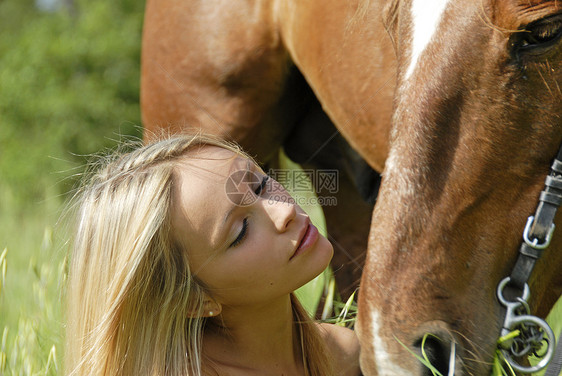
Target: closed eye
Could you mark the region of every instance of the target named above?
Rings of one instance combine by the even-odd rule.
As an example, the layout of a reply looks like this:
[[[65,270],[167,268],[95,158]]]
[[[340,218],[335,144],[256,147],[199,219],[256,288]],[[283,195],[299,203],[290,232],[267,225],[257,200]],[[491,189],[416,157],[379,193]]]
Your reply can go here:
[[[248,232],[249,223],[248,222],[248,218],[246,217],[243,221],[242,228],[235,240],[231,243],[229,247],[231,248],[235,247],[241,243],[246,237]],[[258,186],[254,191],[255,195],[259,197],[262,193],[269,179],[269,176],[265,175],[262,180],[260,184]]]
[[[243,241],[247,234],[248,230],[248,218],[244,218],[241,231],[240,232],[237,237],[229,246],[229,248],[231,248],[235,247],[241,243]]]

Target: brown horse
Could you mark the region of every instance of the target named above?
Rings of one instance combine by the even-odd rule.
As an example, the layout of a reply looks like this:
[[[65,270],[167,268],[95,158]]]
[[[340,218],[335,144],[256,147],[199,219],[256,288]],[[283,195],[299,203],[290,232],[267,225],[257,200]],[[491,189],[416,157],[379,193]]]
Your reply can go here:
[[[321,161],[323,148],[316,154],[314,133],[330,125],[305,85],[310,86],[326,113],[353,148],[384,177],[371,226],[368,255],[360,290],[358,332],[362,346],[361,365],[365,375],[422,375],[428,372],[408,351],[420,352],[421,339],[427,332],[441,338],[426,343],[432,359],[443,374],[449,372],[449,343],[455,342],[456,374],[488,375],[503,320],[503,310],[496,297],[496,285],[513,268],[526,218],[534,212],[552,158],[562,140],[562,94],[559,87],[562,77],[562,4],[556,1],[524,0],[435,0],[381,0],[317,1],[273,0],[205,1],[148,0],[143,47],[142,107],[145,126],[200,127],[234,139],[266,161],[279,145],[302,152],[311,163]],[[557,233],[531,276],[531,310],[543,317],[562,292],[562,236]],[[349,229],[365,220],[365,205],[352,190],[361,173],[351,173],[346,185],[351,204],[358,204],[357,216],[347,205],[332,210],[341,218],[350,218]],[[357,157],[340,148],[336,162],[345,165]]]
[[[402,344],[418,351],[424,333],[436,334],[443,341],[427,341],[442,374],[448,371],[450,340],[457,343],[456,374],[489,375],[490,364],[503,319],[503,313],[495,295],[497,284],[513,268],[527,217],[534,213],[551,163],[562,141],[562,95],[559,84],[562,80],[562,3],[554,1],[523,0],[434,1],[433,7],[421,0],[391,2],[383,19],[396,46],[399,64],[391,146],[379,197],[373,217],[367,262],[361,284],[359,330],[362,346],[362,363],[364,373],[386,375],[423,374],[424,367],[407,352]],[[543,318],[562,293],[562,237],[558,233],[531,275],[531,309]]]

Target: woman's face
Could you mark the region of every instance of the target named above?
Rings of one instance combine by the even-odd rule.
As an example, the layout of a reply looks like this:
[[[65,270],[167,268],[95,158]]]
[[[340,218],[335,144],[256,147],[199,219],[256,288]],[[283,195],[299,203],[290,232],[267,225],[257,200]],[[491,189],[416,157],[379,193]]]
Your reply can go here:
[[[236,305],[258,303],[287,294],[314,278],[326,268],[333,254],[333,248],[329,241],[321,235],[311,223],[309,218],[279,183],[267,177],[265,173],[251,161],[228,150],[212,146],[206,146],[189,153],[178,165],[174,191],[172,223],[175,237],[189,254],[191,270],[210,290],[217,302],[226,305]]]

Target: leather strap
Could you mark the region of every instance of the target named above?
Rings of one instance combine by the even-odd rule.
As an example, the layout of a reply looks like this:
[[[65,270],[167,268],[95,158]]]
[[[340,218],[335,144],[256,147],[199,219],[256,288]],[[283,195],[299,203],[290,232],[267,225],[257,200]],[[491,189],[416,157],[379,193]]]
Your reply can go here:
[[[552,164],[550,173],[545,180],[545,189],[541,192],[538,205],[534,216],[529,217],[523,236],[524,240],[520,246],[518,258],[510,276],[501,281],[508,281],[510,287],[518,290],[522,293],[529,289],[527,284],[536,262],[542,255],[543,250],[549,246],[554,227],[554,219],[558,208],[562,203],[562,144]],[[558,347],[550,328],[544,320],[529,316],[543,322],[550,332],[549,355],[546,361],[548,367],[544,376],[559,376],[562,369],[562,331],[558,339]],[[509,321],[509,316],[506,312],[506,321]],[[526,302],[526,298],[520,299],[521,302]],[[501,300],[501,293],[497,296]]]
[[[528,234],[528,238],[532,240],[536,240],[539,245],[545,242],[551,232],[557,210],[562,203],[562,144],[557,155],[552,164],[550,173],[545,180],[545,189],[541,192],[538,206],[535,213],[533,223]],[[510,285],[522,291],[530,276],[537,260],[541,257],[544,247],[534,246],[524,241],[519,248],[519,256],[510,277],[511,278]]]

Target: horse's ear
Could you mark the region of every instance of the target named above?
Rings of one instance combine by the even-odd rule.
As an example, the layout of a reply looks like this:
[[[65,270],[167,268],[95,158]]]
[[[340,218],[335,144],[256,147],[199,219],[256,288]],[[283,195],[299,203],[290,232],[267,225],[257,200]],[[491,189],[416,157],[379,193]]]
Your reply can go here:
[[[206,297],[203,303],[202,310],[194,309],[188,312],[188,317],[192,318],[203,317],[212,317],[216,316],[220,314],[222,310],[222,305],[210,297]]]

